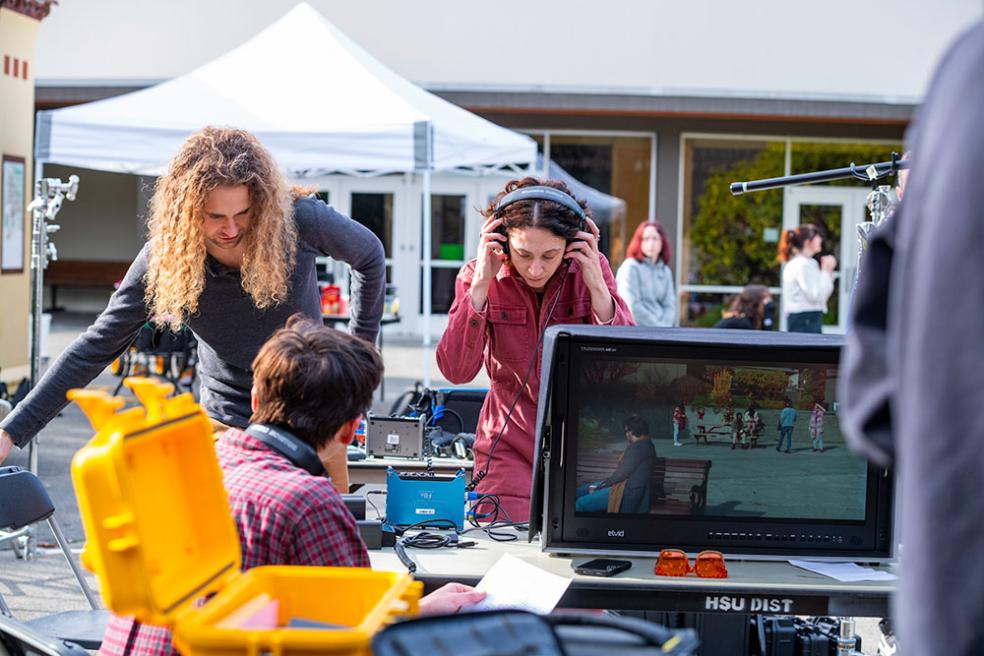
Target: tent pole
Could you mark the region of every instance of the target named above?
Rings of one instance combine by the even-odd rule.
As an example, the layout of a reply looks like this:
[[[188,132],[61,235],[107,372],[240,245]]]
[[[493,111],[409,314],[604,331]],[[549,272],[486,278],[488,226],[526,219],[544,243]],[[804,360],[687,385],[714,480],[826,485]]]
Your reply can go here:
[[[430,388],[430,372],[431,342],[430,323],[432,308],[432,288],[431,253],[432,227],[431,212],[431,173],[429,168],[423,171],[422,186],[422,209],[423,231],[422,247],[423,251],[423,324],[423,384],[425,388]]]

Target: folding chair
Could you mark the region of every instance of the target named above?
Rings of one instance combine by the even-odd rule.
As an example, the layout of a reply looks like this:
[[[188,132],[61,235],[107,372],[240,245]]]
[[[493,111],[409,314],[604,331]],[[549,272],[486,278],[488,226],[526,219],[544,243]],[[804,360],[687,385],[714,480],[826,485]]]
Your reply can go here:
[[[88,652],[80,646],[44,634],[23,623],[17,621],[10,617],[0,614],[0,656],[88,656]]]
[[[24,550],[28,548],[28,528],[24,528],[16,531],[7,531],[0,527],[0,543],[9,542],[19,558],[25,555]],[[0,381],[0,421],[12,412],[12,405],[6,398],[8,390],[6,384]],[[0,613],[4,612],[5,606],[1,596],[0,599]]]
[[[10,466],[0,468],[0,529],[11,531],[0,535],[0,543],[16,538],[34,524],[46,520],[57,542],[69,564],[92,610],[61,612],[21,623],[40,633],[74,643],[86,649],[97,649],[101,643],[110,612],[100,609],[96,595],[90,588],[68,546],[67,540],[54,516],[53,502],[38,477],[23,468]],[[10,610],[0,594],[0,614],[12,617]]]

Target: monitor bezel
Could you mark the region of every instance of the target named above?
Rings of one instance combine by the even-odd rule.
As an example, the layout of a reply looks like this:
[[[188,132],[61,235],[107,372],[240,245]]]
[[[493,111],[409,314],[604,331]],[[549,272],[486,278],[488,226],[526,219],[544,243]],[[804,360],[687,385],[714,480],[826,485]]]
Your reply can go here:
[[[572,498],[576,477],[574,436],[568,426],[568,417],[577,416],[568,390],[583,347],[625,358],[644,350],[649,356],[674,358],[717,359],[758,365],[765,363],[816,364],[837,366],[843,339],[839,336],[805,335],[757,331],[698,329],[651,329],[598,326],[566,326],[550,328],[545,337],[534,461],[530,537],[541,528],[541,547],[551,552],[638,555],[650,555],[665,547],[681,548],[690,553],[713,548],[728,555],[757,559],[784,559],[798,557],[879,562],[892,559],[892,477],[889,471],[868,465],[864,520],[712,518],[701,516],[576,516],[567,498]]]

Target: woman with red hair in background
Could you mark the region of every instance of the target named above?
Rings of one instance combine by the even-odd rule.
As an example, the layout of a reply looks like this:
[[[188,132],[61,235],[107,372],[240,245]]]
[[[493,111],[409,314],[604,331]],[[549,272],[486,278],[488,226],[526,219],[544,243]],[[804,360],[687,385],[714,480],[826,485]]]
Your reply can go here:
[[[673,327],[677,322],[677,304],[672,272],[669,267],[671,259],[671,248],[664,229],[658,221],[650,220],[640,224],[635,231],[628,247],[625,260],[619,268],[616,277],[618,292],[628,305],[638,326]]]

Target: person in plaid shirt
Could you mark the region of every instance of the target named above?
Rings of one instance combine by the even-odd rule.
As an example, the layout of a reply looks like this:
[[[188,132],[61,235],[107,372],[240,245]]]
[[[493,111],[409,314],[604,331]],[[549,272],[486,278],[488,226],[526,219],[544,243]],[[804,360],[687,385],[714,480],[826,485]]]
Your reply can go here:
[[[263,565],[286,565],[370,567],[369,557],[354,520],[328,477],[312,475],[246,432],[231,428],[219,438],[216,447],[230,504],[240,537],[243,570]],[[315,449],[322,460],[349,445],[382,375],[383,363],[371,343],[325,326],[297,314],[264,344],[253,363],[252,423],[272,425],[288,431]],[[109,622],[99,654],[176,654],[169,630],[114,615]],[[421,615],[452,613],[483,598],[486,594],[453,582],[420,600]]]

